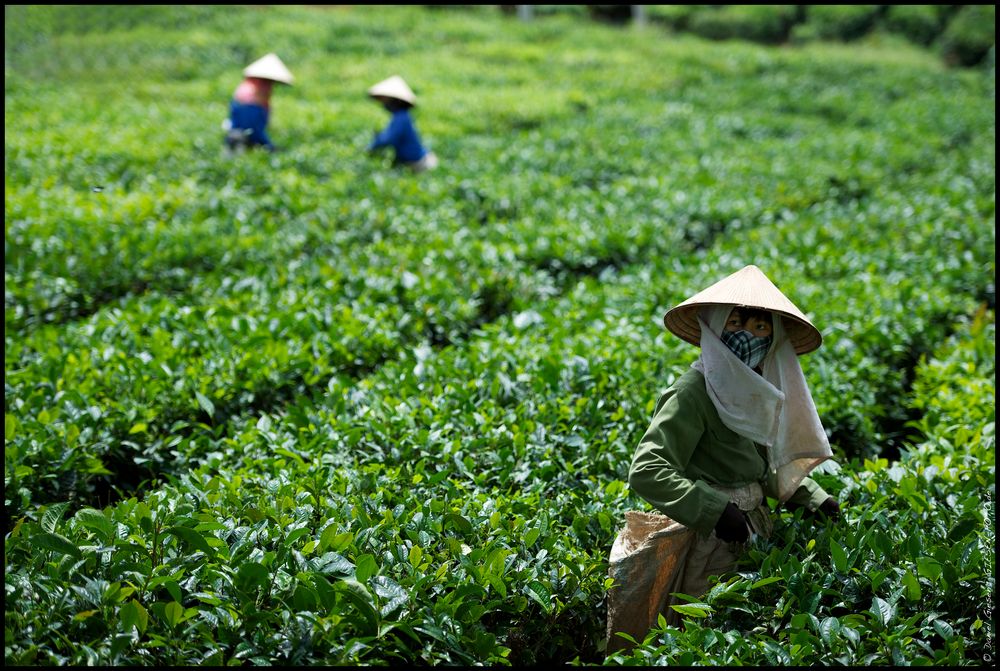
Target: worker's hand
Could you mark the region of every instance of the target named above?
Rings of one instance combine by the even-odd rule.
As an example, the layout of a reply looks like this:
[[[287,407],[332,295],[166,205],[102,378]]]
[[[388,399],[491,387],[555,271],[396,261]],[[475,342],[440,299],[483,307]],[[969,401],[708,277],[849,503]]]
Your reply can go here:
[[[746,542],[749,538],[750,531],[743,513],[735,504],[729,502],[715,526],[715,532],[718,538],[727,542],[737,542],[742,543]]]
[[[819,506],[818,511],[827,517],[836,520],[840,518],[840,507],[837,501],[833,497],[829,497]]]
[[[793,511],[802,508],[804,517],[827,517],[834,520],[840,519],[840,507],[837,501],[832,497],[828,497],[815,511],[811,511],[807,507],[800,504],[789,502],[785,504],[788,509]]]

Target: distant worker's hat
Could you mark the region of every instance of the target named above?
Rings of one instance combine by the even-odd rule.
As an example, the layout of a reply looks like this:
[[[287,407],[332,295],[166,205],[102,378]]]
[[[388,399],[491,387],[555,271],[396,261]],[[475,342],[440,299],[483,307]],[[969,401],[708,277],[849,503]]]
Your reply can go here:
[[[800,310],[754,265],[748,265],[684,301],[668,311],[664,316],[663,321],[666,328],[689,343],[700,345],[701,330],[698,319],[699,308],[708,305],[727,305],[758,308],[780,315],[788,338],[798,356],[812,351],[821,346],[822,338],[820,332]]]
[[[243,71],[244,76],[270,80],[284,84],[291,85],[294,79],[292,74],[276,54],[269,53],[246,67]]]
[[[403,79],[399,75],[394,75],[372,86],[367,92],[370,97],[385,97],[395,99],[406,103],[412,106],[416,104],[416,96]]]

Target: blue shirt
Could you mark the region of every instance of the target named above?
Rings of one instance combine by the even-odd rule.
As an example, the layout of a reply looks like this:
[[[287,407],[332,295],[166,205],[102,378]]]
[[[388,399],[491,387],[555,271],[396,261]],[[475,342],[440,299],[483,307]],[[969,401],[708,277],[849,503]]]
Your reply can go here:
[[[251,145],[262,145],[269,148],[274,148],[272,143],[266,132],[269,115],[269,110],[261,105],[240,103],[231,99],[230,106],[230,121],[233,129],[250,130],[249,140]]]
[[[391,145],[395,150],[395,161],[408,163],[418,161],[424,157],[427,152],[423,146],[409,114],[409,110],[404,109],[393,112],[390,122],[384,130],[377,134],[368,149],[372,150]]]

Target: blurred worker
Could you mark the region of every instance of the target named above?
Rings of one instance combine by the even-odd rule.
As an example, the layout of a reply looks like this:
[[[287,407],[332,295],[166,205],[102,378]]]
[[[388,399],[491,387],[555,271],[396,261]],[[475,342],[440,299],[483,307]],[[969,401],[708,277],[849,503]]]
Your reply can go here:
[[[270,53],[246,67],[243,71],[244,79],[236,89],[230,102],[230,115],[223,123],[226,147],[230,153],[236,154],[255,147],[263,147],[270,151],[275,151],[274,146],[267,133],[267,127],[270,115],[270,99],[274,83],[291,85],[294,77],[276,54]]]
[[[437,156],[425,148],[422,144],[409,112],[416,105],[416,98],[412,90],[400,76],[393,76],[376,84],[368,89],[368,95],[380,102],[391,115],[389,125],[380,132],[376,132],[374,139],[367,149],[370,153],[385,147],[392,147],[395,153],[393,166],[403,165],[417,172],[435,168],[438,164]]]

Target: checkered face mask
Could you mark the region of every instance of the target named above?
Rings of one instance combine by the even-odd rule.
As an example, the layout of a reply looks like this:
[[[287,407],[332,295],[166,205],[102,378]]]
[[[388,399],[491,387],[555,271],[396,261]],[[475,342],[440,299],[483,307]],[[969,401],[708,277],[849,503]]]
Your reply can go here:
[[[762,337],[756,336],[745,330],[735,332],[723,331],[720,337],[723,343],[744,363],[751,368],[756,368],[766,355],[772,341],[772,336]]]

